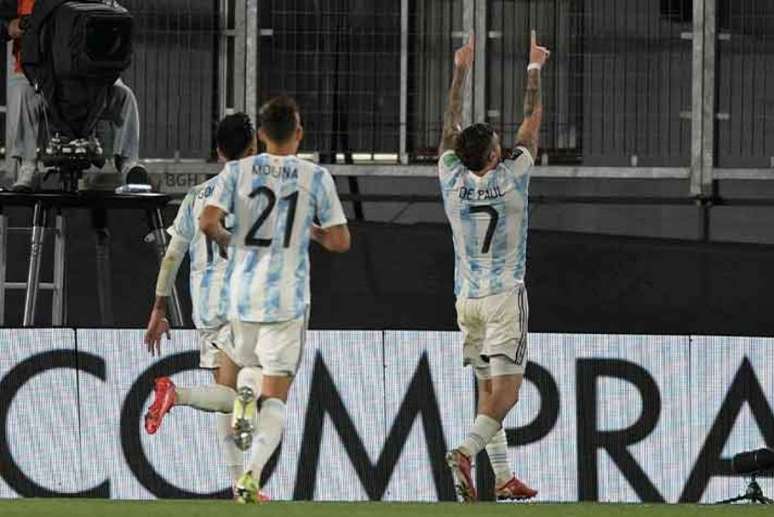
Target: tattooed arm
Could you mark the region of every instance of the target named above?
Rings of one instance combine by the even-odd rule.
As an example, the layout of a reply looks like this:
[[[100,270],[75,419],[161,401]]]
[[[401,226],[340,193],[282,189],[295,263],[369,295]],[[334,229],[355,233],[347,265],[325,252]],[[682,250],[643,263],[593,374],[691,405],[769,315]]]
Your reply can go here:
[[[457,139],[462,130],[462,106],[463,102],[462,93],[468,73],[473,63],[474,57],[474,36],[471,34],[467,44],[455,52],[455,64],[452,82],[450,89],[448,102],[444,117],[443,133],[439,151],[439,155],[449,150],[453,150]]]
[[[543,112],[541,85],[541,69],[551,53],[544,47],[538,46],[534,29],[531,33],[530,65],[528,69],[528,76],[524,102],[524,119],[517,133],[517,146],[524,146],[536,161],[537,158],[539,130],[542,122]]]

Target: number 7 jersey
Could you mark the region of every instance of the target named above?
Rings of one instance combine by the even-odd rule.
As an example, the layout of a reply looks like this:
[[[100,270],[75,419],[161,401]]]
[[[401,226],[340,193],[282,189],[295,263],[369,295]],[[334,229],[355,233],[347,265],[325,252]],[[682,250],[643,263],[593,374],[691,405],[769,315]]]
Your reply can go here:
[[[453,151],[444,152],[439,161],[439,177],[446,215],[451,225],[455,252],[455,293],[458,298],[482,298],[511,290],[524,282],[527,244],[529,171],[534,162],[528,150],[517,146],[512,155],[483,177],[479,177],[467,169]]]
[[[233,223],[230,253],[230,298],[229,318],[249,322],[275,322],[292,320],[302,316],[310,302],[310,280],[309,249],[312,226],[316,221],[323,229],[347,223],[333,179],[329,172],[313,163],[294,156],[277,156],[264,154],[228,163],[219,176],[213,193],[207,203],[233,215]]]

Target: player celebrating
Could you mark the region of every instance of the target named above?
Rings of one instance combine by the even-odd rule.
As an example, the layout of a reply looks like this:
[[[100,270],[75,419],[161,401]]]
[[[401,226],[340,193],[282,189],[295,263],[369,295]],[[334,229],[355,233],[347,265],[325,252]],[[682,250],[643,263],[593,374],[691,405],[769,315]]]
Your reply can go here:
[[[164,377],[155,380],[155,399],[145,416],[145,429],[150,434],[156,433],[166,413],[176,404],[218,413],[216,429],[227,467],[232,477],[233,487],[244,469],[242,453],[231,438],[231,413],[236,395],[235,391],[238,368],[229,357],[229,350],[233,348],[231,330],[227,320],[228,296],[228,261],[219,256],[218,249],[198,230],[198,220],[208,197],[212,194],[216,177],[191,189],[182,202],[173,225],[168,231],[172,238],[160,268],[156,289],[156,298],[145,337],[145,342],[151,354],[160,354],[161,335],[169,332],[169,324],[166,318],[167,302],[180,266],[187,249],[190,256],[190,286],[194,324],[198,330],[201,354],[200,367],[213,370],[216,385],[185,388],[175,386],[170,378]],[[255,131],[249,117],[241,112],[227,117],[219,124],[216,137],[219,156],[225,162],[256,154],[257,146]]]
[[[496,477],[496,499],[528,499],[538,494],[513,476],[507,461],[507,441],[501,422],[517,402],[527,360],[527,330],[528,304],[524,282],[527,236],[529,171],[537,154],[539,128],[543,113],[540,88],[540,72],[550,53],[536,44],[536,32],[532,31],[527,87],[524,104],[524,120],[519,129],[514,151],[503,158],[498,134],[487,124],[475,124],[462,130],[462,89],[474,59],[474,40],[472,34],[468,43],[456,52],[454,72],[445,119],[440,151],[439,176],[446,214],[451,224],[455,251],[455,288],[458,323],[463,335],[463,355],[465,364],[473,367],[479,383],[479,398],[477,414],[473,425],[463,442],[447,454],[447,462],[455,477],[458,492],[465,502],[475,501],[477,497],[471,474],[471,464],[474,457],[486,446]]]
[[[244,474],[236,484],[239,502],[254,502],[258,500],[261,471],[280,442],[285,424],[286,402],[291,383],[300,362],[308,319],[310,299],[308,243],[313,239],[330,251],[342,253],[350,248],[350,235],[333,179],[327,170],[295,156],[304,134],[296,102],[287,97],[278,97],[266,103],[260,110],[259,138],[266,144],[267,152],[258,156],[231,163],[224,169],[200,219],[200,227],[207,237],[219,245],[222,253],[232,252],[231,300],[230,313],[236,351],[235,361],[243,367],[238,376],[238,397],[234,404],[234,430],[236,434],[249,433],[250,424],[256,411],[256,394],[261,393],[261,404],[251,459]],[[230,232],[221,224],[225,214],[234,214],[236,227]]]

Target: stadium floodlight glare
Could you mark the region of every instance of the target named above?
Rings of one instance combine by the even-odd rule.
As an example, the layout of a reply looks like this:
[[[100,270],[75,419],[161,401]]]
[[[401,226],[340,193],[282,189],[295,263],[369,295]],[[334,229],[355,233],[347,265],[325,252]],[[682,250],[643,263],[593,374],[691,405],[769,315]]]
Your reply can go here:
[[[770,448],[762,448],[757,450],[744,452],[735,455],[732,459],[732,469],[734,473],[741,474],[752,474],[774,469],[774,449]]]
[[[721,504],[734,503],[744,501],[765,504],[774,504],[774,500],[765,496],[760,486],[756,480],[756,475],[769,470],[774,470],[774,449],[770,448],[763,448],[756,450],[743,452],[735,455],[731,461],[732,472],[738,474],[751,476],[751,480],[744,494],[737,497],[718,502]]]

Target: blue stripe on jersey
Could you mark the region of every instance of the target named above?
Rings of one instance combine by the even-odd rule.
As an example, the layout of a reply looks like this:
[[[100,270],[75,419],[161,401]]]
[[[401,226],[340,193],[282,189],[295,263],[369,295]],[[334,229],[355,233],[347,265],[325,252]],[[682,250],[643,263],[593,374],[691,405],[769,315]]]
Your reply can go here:
[[[302,252],[294,276],[296,284],[295,295],[295,301],[301,305],[294,308],[299,314],[305,310],[305,302],[308,277],[306,273],[309,269],[309,257],[308,252],[303,254],[303,250],[308,250],[310,244],[311,232],[306,232],[304,237],[299,245]],[[322,184],[323,170],[318,166],[313,173],[312,184],[310,190],[311,193],[309,201],[311,205],[304,223],[304,228],[311,228],[316,214],[316,201],[320,199],[320,191]]]
[[[232,291],[230,282],[236,263],[236,248],[233,247],[229,249],[230,260],[228,260],[227,265],[222,282],[222,287],[218,304],[218,310],[220,315],[227,315],[230,313],[231,291]]]
[[[528,174],[523,175],[513,179],[514,186],[519,193],[526,197],[528,192],[529,180],[530,178]]]
[[[250,313],[252,300],[251,297],[251,288],[256,271],[256,267],[258,263],[258,250],[246,248],[247,255],[243,260],[240,270],[245,277],[236,290],[239,297],[237,306],[239,318],[245,320]],[[262,155],[253,160],[253,167],[260,167],[268,164],[269,160],[267,155]],[[257,175],[252,179],[251,185],[251,189],[254,190],[264,184],[263,176]],[[233,195],[233,204],[236,206],[239,193],[237,188]],[[235,214],[239,212],[235,207],[233,211]],[[236,219],[235,225],[239,223]]]
[[[527,193],[525,190],[524,194],[525,200],[525,206],[523,210],[523,217],[518,245],[517,264],[514,273],[517,280],[520,280],[524,278],[526,271],[526,258],[528,234],[529,207],[526,203]]]
[[[465,252],[469,268],[470,277],[464,284],[473,290],[477,290],[479,283],[479,275],[480,269],[478,262],[475,258],[478,254],[480,250],[475,249],[479,246],[477,237],[477,221],[470,212],[470,208],[467,204],[460,203],[460,220],[463,226]],[[463,179],[463,183],[466,189],[471,190],[475,190],[475,183],[466,175]],[[473,293],[468,292],[462,294],[468,296],[473,295]]]
[[[205,270],[200,282],[199,296],[197,301],[199,318],[206,328],[210,322],[211,324],[208,312],[210,291],[214,269],[210,263]]]
[[[508,252],[508,237],[509,239],[508,227],[505,215],[507,208],[500,204],[498,210],[500,218],[496,227],[491,246],[491,251],[493,259],[492,268],[490,272],[490,279],[489,292],[501,292],[504,288],[504,282],[503,275],[506,264]],[[495,181],[495,175],[501,171],[498,168],[491,176],[488,188],[493,189],[498,186],[498,181]],[[503,187],[506,191],[512,182],[506,177]]]
[[[274,232],[275,238],[272,244],[270,259],[266,280],[266,291],[267,295],[265,303],[265,315],[271,320],[277,317],[277,312],[280,310],[282,290],[280,284],[284,267],[285,254],[283,250],[284,243],[284,239],[279,236],[285,236],[285,231],[287,224],[287,212],[289,208],[289,203],[279,198],[276,203],[283,206],[277,213]],[[282,168],[293,166],[294,157],[285,157],[282,162]],[[280,193],[282,189],[280,186]]]
[[[450,178],[445,184],[441,180],[442,201],[444,208],[444,212],[448,214],[450,209],[449,200],[449,191],[454,187],[454,182]],[[455,277],[454,288],[455,296],[459,296],[459,290],[462,283],[462,273],[460,265],[460,258],[458,253],[455,253]],[[454,248],[457,249],[457,243],[453,241],[456,239],[453,233],[452,237]]]
[[[240,270],[245,277],[238,285],[236,291],[239,297],[238,308],[239,320],[246,320],[251,308],[251,288],[253,280],[256,273],[256,268],[258,261],[258,251],[254,249],[245,249],[247,256],[243,258]]]

